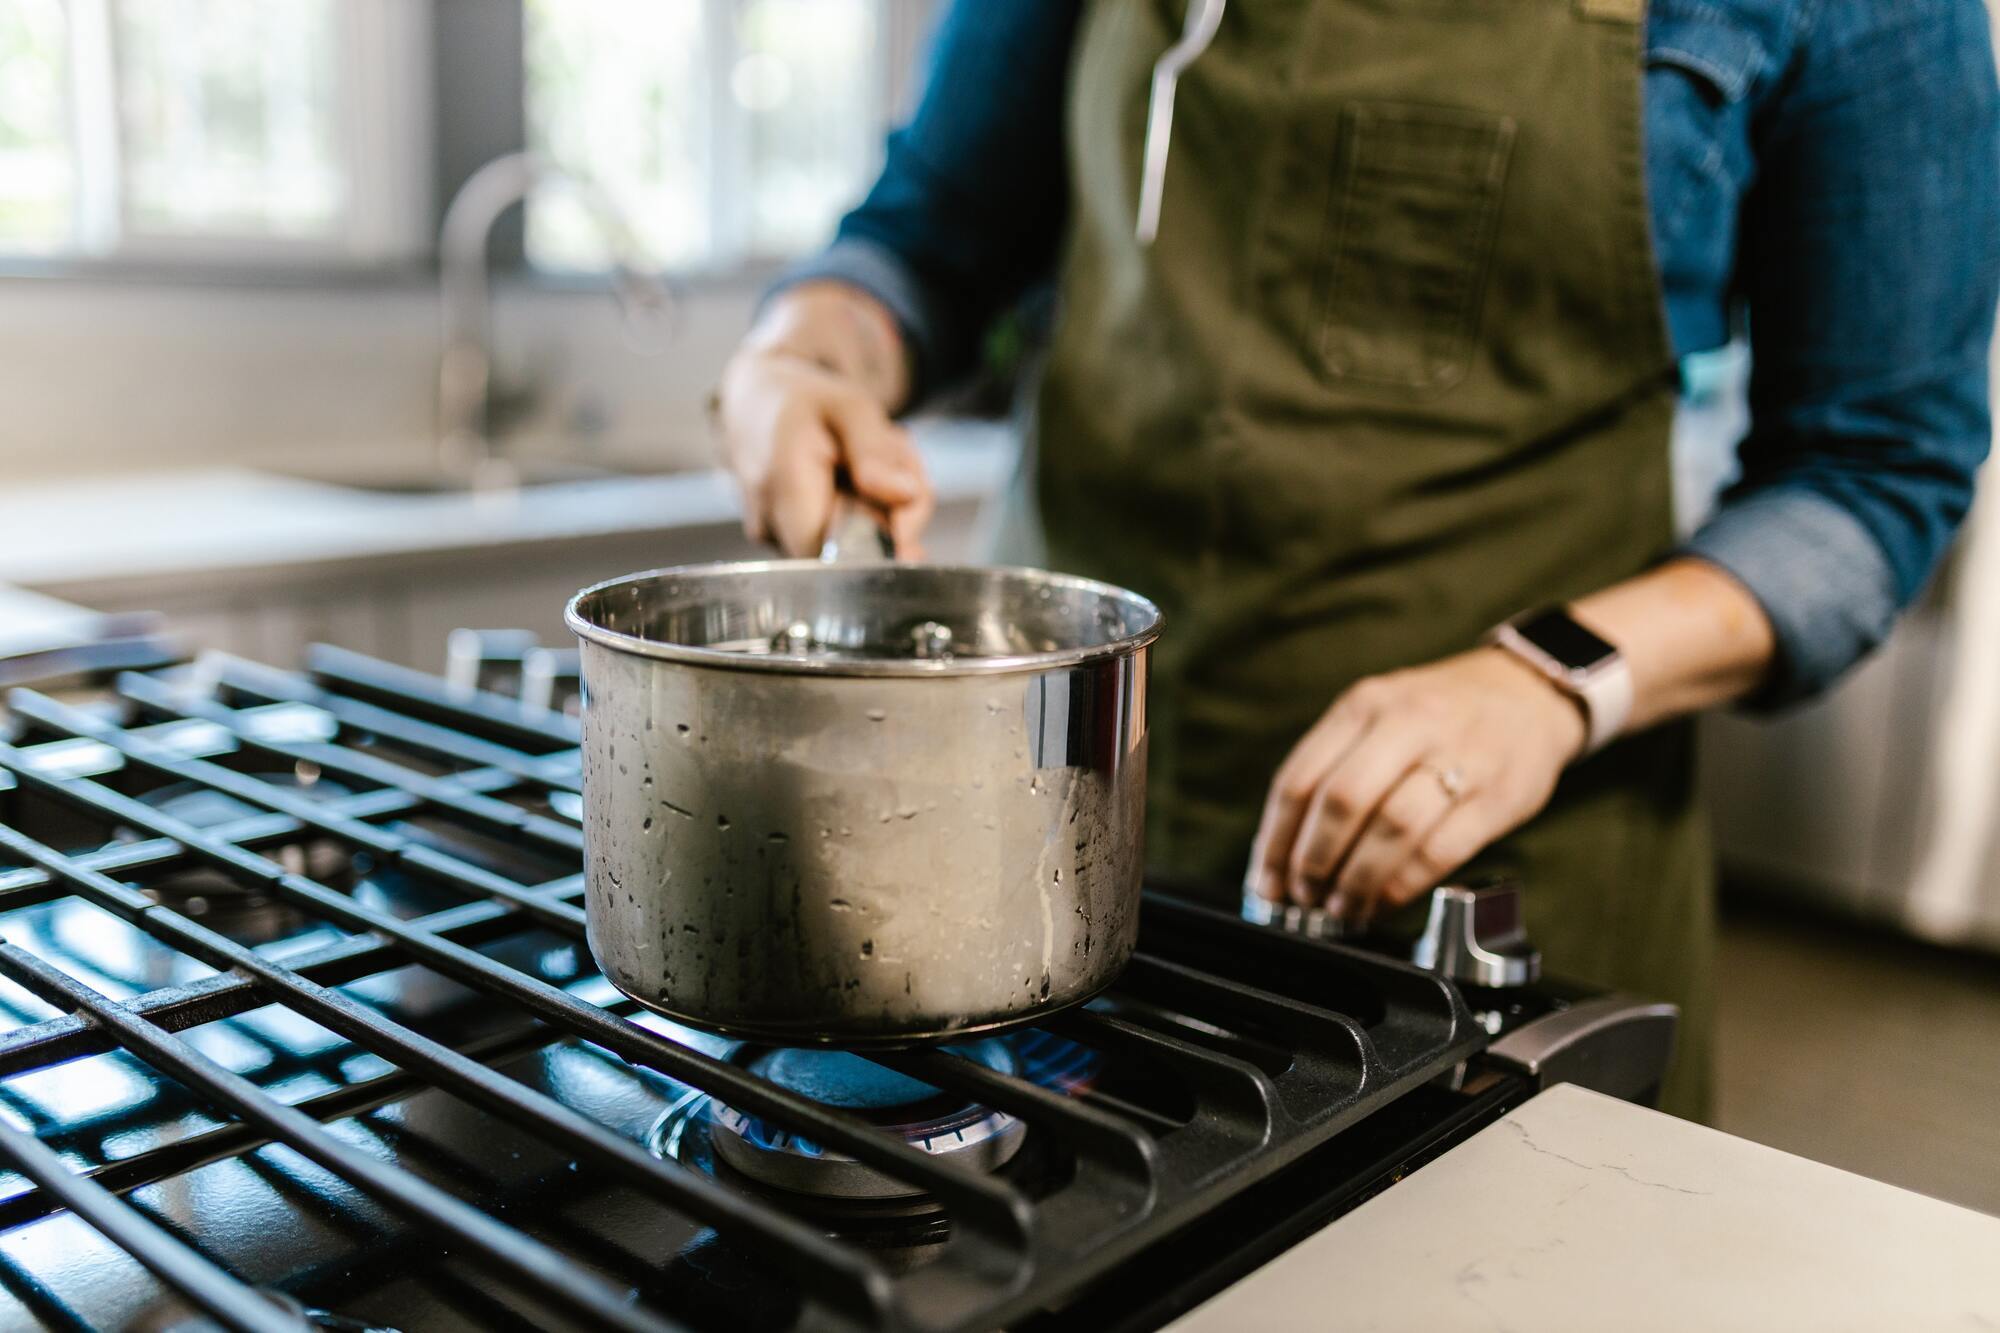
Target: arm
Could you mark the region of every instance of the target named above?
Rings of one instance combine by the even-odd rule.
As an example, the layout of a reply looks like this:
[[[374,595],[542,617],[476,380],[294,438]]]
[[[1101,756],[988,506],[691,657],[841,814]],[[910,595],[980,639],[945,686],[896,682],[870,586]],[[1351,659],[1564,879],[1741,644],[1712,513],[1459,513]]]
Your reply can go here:
[[[1924,585],[1969,508],[1974,477],[1990,445],[1989,362],[2000,261],[2000,116],[1987,14],[1980,0],[1911,0],[1891,6],[1822,6],[1790,85],[1759,127],[1760,180],[1744,206],[1740,281],[1749,306],[1753,359],[1752,428],[1741,448],[1742,478],[1687,549],[1731,573],[1758,598],[1778,633],[1779,660],[1752,703],[1772,707],[1814,695],[1879,643]]]
[[[1519,660],[1497,648],[1483,647],[1441,661],[1361,681],[1344,694],[1295,747],[1274,779],[1251,858],[1251,888],[1272,901],[1288,899],[1366,921],[1381,904],[1400,905],[1426,892],[1492,842],[1541,812],[1563,770],[1583,753],[1587,723],[1580,706]],[[1766,678],[1777,651],[1771,625],[1754,597],[1731,576],[1700,559],[1679,558],[1571,604],[1576,619],[1619,648],[1631,666],[1635,696],[1628,731],[1740,698]]]
[[[953,0],[937,26],[925,94],[910,124],[890,136],[884,170],[865,200],[842,220],[832,247],[795,268],[780,285],[810,277],[842,281],[869,293],[891,312],[912,353],[912,403],[970,371],[986,328],[1033,285],[1051,275],[1069,205],[1063,136],[1068,66],[1080,7],[1072,0]]]
[[[970,367],[986,325],[1052,265],[1066,207],[1062,142],[1063,87],[1077,8],[1067,0],[955,1],[939,25],[925,94],[911,123],[890,137],[885,168],[865,201],[844,219],[834,244],[783,279],[724,372],[716,402],[726,461],[744,492],[745,531],[794,555],[816,550],[831,512],[837,475],[843,470],[857,493],[885,513],[901,555],[913,556],[933,503],[919,457],[893,416]]]
[[[1973,476],[1988,447],[1987,363],[2000,270],[2000,116],[1987,22],[1979,0],[1914,0],[1907,6],[1826,7],[1782,93],[1756,128],[1761,180],[1745,203],[1742,273],[1752,321],[1756,376],[1742,482],[1681,556],[1574,604],[1575,617],[1623,650],[1634,674],[1633,730],[1729,701],[1784,702],[1821,689],[1878,642],[1939,560],[1968,505]],[[1491,648],[1359,683],[1301,741],[1272,784],[1249,873],[1257,891],[1358,916],[1414,898],[1541,810],[1585,739],[1581,711],[1530,670]]]

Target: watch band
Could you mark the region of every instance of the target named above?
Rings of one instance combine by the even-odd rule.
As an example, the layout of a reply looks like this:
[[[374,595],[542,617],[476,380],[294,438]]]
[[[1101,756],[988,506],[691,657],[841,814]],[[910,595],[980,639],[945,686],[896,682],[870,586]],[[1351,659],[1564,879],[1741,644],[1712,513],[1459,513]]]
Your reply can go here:
[[[1555,687],[1581,703],[1588,727],[1583,755],[1594,754],[1622,734],[1633,708],[1634,690],[1629,663],[1615,647],[1605,644],[1609,652],[1588,663],[1566,661],[1523,633],[1519,626],[1530,618],[1503,623],[1488,634],[1487,642],[1508,652],[1549,680]],[[1600,643],[1604,642],[1574,622],[1564,611],[1559,613],[1586,638]]]

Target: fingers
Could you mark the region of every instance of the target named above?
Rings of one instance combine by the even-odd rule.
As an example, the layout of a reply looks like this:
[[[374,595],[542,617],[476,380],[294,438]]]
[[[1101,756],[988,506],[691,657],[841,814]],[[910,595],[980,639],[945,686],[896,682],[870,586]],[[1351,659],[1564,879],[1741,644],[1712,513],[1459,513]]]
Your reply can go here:
[[[1267,902],[1280,902],[1288,898],[1288,868],[1298,831],[1327,772],[1360,740],[1374,720],[1373,714],[1350,697],[1343,697],[1295,746],[1274,777],[1265,802],[1250,861],[1249,887]]]
[[[1464,866],[1498,833],[1491,813],[1480,801],[1469,799],[1455,803],[1424,837],[1418,839],[1398,865],[1381,873],[1369,901],[1370,908],[1403,906],[1429,891]]]
[[[855,493],[885,511],[893,511],[916,500],[928,487],[922,463],[906,430],[894,423],[880,406],[857,392],[831,395],[822,406],[826,423],[834,432]]]
[[[832,516],[835,492],[835,467],[840,452],[838,442],[824,424],[815,418],[787,427],[785,436],[774,443],[773,461],[760,492],[746,487],[746,513],[758,512],[759,538],[773,542],[786,556],[799,557],[817,554]]]
[[[866,393],[819,368],[791,361],[749,358],[727,378],[721,412],[727,460],[739,483],[744,501],[744,531],[754,540],[771,542],[789,557],[810,556],[818,551],[832,515],[837,476],[842,468],[856,495],[888,516],[899,557],[913,558],[920,553],[921,536],[935,509],[934,497],[920,457],[908,434]]]
[[[906,429],[892,422],[876,403],[858,396],[835,403],[832,418],[851,483],[857,495],[886,512],[897,558],[914,560],[922,555],[921,538],[935,510],[935,497],[919,454]]]
[[[1423,851],[1431,834],[1452,811],[1457,801],[1440,777],[1440,770],[1429,763],[1420,763],[1410,769],[1380,803],[1354,839],[1348,855],[1335,876],[1329,902],[1364,923],[1371,919],[1392,885],[1400,886],[1407,876],[1423,872]]]
[[[922,536],[935,513],[935,494],[926,483],[913,501],[889,511],[889,530],[893,540],[896,558],[902,560],[917,560],[923,558]]]
[[[1365,829],[1376,819],[1385,799],[1424,756],[1424,743],[1415,731],[1385,720],[1376,724],[1322,780],[1301,824],[1287,868],[1287,892],[1293,901],[1308,906],[1324,900],[1337,872],[1343,868]]]

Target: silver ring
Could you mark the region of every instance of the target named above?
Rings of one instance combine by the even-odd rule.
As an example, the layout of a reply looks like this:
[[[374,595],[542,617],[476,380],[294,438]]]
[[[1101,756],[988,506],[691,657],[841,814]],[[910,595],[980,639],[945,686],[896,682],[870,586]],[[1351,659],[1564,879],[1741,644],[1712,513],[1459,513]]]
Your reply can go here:
[[[1456,766],[1445,768],[1432,767],[1431,771],[1449,801],[1455,802],[1462,796],[1465,788],[1465,776],[1462,770]]]

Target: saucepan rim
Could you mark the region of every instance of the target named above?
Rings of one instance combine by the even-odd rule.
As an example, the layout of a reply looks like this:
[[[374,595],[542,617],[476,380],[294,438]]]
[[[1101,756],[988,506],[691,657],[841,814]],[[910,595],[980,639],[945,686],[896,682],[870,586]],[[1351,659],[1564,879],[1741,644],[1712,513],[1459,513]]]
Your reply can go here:
[[[593,584],[574,594],[565,606],[564,620],[579,638],[612,651],[709,669],[823,677],[948,677],[1036,672],[1129,655],[1158,639],[1164,617],[1152,600],[1110,583],[1028,567],[902,563],[863,567],[824,564],[813,559],[685,564],[629,573]],[[983,578],[1012,578],[1031,586],[1059,588],[1103,597],[1138,610],[1144,622],[1139,630],[1102,643],[1028,653],[945,659],[775,655],[764,656],[711,647],[673,643],[607,628],[586,618],[579,607],[593,595],[624,585],[676,577],[693,579],[808,571],[851,574],[862,567],[872,571],[904,569]]]

